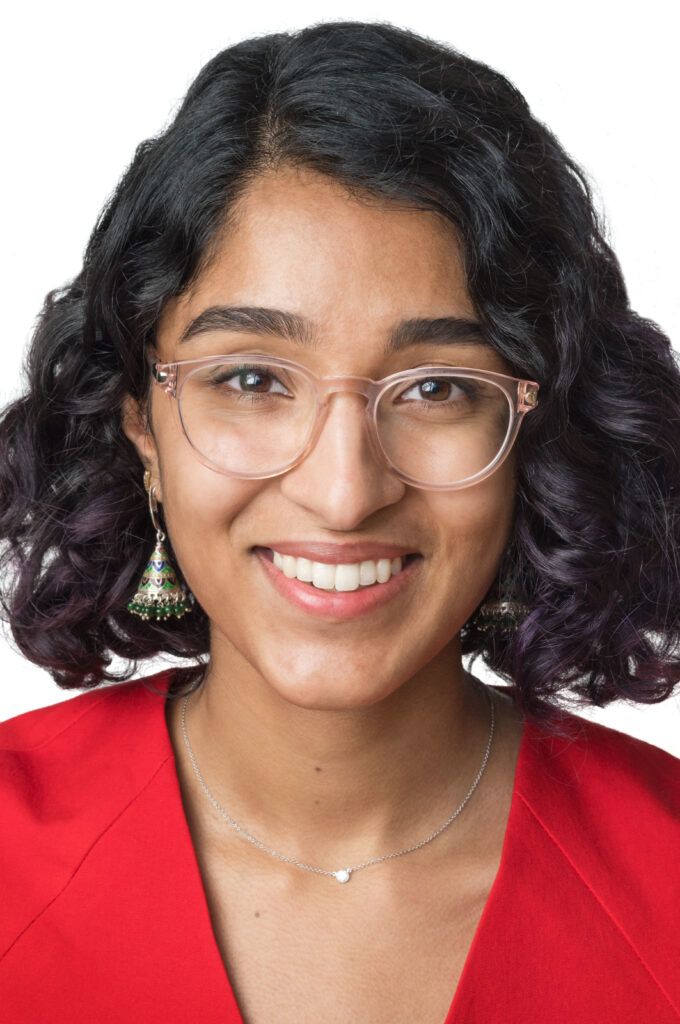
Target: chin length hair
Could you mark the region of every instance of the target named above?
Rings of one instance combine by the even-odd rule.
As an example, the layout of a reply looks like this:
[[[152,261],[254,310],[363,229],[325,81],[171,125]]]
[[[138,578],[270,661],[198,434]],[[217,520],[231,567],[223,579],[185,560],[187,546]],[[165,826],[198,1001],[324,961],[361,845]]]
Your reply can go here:
[[[146,623],[125,610],[154,543],[139,458],[120,428],[125,394],[144,401],[150,385],[146,354],[165,303],[187,290],[208,263],[236,202],[258,175],[286,167],[311,169],[334,180],[360,201],[389,200],[397,205],[436,212],[457,227],[470,294],[491,343],[520,376],[541,382],[539,407],[523,422],[516,445],[517,473],[513,528],[494,589],[502,597],[508,581],[530,611],[514,630],[479,630],[474,614],[461,631],[463,654],[479,655],[496,674],[514,684],[522,711],[549,726],[575,705],[604,705],[618,699],[651,704],[667,698],[680,678],[680,368],[660,327],[631,310],[618,261],[607,243],[584,174],[505,76],[443,44],[386,23],[322,22],[301,31],[250,38],[219,53],[202,68],[167,129],[141,144],[94,227],[78,277],[47,295],[28,353],[26,394],[5,409],[0,426],[0,534],[4,540],[4,608],[17,646],[65,688],[88,687],[133,674],[140,660],[161,653],[202,661],[209,649],[209,621],[199,606],[181,620]],[[112,654],[128,660],[127,671],[113,671]]]

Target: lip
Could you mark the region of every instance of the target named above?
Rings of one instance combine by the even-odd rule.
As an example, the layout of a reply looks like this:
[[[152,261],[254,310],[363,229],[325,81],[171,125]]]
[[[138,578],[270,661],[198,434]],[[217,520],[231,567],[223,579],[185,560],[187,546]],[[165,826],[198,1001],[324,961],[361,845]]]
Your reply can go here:
[[[264,548],[274,550],[283,555],[289,555],[327,564],[350,564],[363,561],[400,557],[416,553],[413,548],[380,542],[362,542],[338,544],[297,541],[273,541]],[[258,546],[253,550],[257,551],[265,546]]]
[[[420,569],[423,559],[420,555],[407,562],[400,572],[391,577],[386,583],[369,586],[348,592],[325,591],[310,584],[288,578],[274,566],[271,556],[271,548],[257,547],[254,552],[267,577],[277,592],[289,602],[313,616],[340,621],[347,621],[367,614],[383,606],[405,592]],[[347,545],[342,552],[346,558]],[[330,562],[327,564],[343,564],[343,562]]]

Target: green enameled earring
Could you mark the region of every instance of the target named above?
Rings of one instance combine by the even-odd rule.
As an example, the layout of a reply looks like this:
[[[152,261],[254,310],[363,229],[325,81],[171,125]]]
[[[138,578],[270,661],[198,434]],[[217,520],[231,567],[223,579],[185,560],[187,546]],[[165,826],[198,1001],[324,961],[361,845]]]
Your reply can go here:
[[[155,487],[150,486],[151,473],[147,470],[144,475],[144,485],[149,497],[149,509],[153,525],[156,531],[156,542],[135,594],[127,606],[128,611],[145,619],[165,620],[173,615],[179,618],[192,609],[188,595],[178,580],[164,546],[165,535],[161,529],[157,516],[158,506],[155,497]]]

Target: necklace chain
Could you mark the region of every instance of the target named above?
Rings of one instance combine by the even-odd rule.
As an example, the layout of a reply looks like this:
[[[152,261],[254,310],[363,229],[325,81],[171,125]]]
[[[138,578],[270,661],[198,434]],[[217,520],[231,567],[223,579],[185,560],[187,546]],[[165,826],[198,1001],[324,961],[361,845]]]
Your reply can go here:
[[[459,806],[440,828],[415,845],[378,857],[370,859],[354,866],[333,871],[312,866],[285,855],[270,848],[237,823],[220,805],[209,790],[200,772],[187,734],[185,718],[186,709],[190,694],[185,697],[182,709],[181,722],[184,739],[195,774],[205,794],[224,819],[249,842],[266,853],[280,860],[307,871],[336,878],[340,882],[348,882],[353,872],[415,851],[428,844],[448,828],[463,810],[480,782],[488,761],[493,738],[495,721],[494,704],[489,688],[484,686],[490,710],[490,729],[484,757],[480,768],[467,794]]]

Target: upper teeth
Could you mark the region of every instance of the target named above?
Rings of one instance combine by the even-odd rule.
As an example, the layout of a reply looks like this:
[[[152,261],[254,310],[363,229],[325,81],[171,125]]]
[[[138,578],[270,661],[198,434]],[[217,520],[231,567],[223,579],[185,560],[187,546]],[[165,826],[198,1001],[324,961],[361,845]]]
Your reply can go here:
[[[296,578],[301,581],[311,583],[318,588],[327,590],[352,591],[364,586],[387,582],[393,575],[401,571],[403,562],[401,557],[372,560],[349,564],[328,564],[282,554],[273,550],[273,563],[289,578]]]

